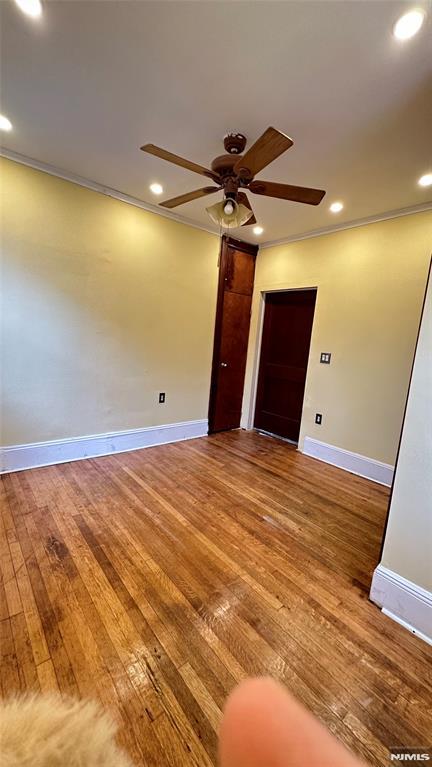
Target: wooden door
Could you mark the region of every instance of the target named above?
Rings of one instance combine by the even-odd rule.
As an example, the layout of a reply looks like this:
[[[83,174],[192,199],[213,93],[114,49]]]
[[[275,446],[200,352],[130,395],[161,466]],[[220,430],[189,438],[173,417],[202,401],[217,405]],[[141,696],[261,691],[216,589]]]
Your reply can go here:
[[[297,442],[299,435],[308,360],[316,296],[316,290],[300,290],[265,294],[265,309],[254,426]]]
[[[250,319],[251,306],[257,246],[250,245],[224,236],[222,240],[213,361],[209,411],[209,433],[240,427],[240,423]]]

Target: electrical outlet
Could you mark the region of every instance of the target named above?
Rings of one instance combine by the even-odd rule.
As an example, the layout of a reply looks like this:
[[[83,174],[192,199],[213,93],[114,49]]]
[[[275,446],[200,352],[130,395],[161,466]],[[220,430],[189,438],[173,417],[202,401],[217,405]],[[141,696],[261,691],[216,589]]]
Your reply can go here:
[[[326,352],[322,352],[320,355],[320,363],[326,364],[330,364],[331,357],[331,353]]]
[[[315,416],[315,423],[319,425],[323,424],[322,423],[322,414],[320,413],[316,413]]]
[[[165,392],[160,392],[159,395],[159,404],[161,404],[165,403]]]

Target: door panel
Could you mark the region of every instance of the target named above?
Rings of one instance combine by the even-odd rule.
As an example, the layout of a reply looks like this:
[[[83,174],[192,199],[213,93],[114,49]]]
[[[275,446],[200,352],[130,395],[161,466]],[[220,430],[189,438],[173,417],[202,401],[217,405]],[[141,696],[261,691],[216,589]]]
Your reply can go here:
[[[225,279],[225,289],[235,293],[239,293],[251,296],[253,291],[255,264],[255,257],[251,256],[251,252],[246,252],[228,245],[227,252],[227,259]]]
[[[316,290],[303,290],[266,294],[264,321],[254,426],[290,439],[298,442],[300,425],[316,295]]]
[[[251,296],[233,293],[227,291],[225,295],[222,328],[220,363],[218,375],[218,394],[215,415],[215,431],[239,427],[240,421],[246,360],[246,354],[249,330]]]
[[[209,413],[209,432],[215,432],[239,427],[240,423],[250,319],[250,315],[255,265],[257,247],[224,238],[222,243],[216,325]]]

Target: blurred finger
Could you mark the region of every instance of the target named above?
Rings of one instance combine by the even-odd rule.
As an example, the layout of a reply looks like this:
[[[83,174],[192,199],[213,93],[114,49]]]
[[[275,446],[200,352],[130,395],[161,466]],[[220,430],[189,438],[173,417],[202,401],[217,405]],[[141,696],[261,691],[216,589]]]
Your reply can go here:
[[[279,684],[270,678],[248,679],[239,685],[228,698],[221,727],[220,740],[220,755],[221,767],[306,767],[363,767],[361,763],[354,757],[305,709]]]

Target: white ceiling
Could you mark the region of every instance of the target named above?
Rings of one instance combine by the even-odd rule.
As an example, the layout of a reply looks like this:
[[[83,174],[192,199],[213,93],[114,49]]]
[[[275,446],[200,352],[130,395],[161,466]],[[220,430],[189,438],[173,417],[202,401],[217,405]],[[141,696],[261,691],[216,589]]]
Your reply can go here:
[[[150,182],[161,182],[167,198],[207,185],[204,178],[138,151],[141,144],[152,142],[206,166],[223,151],[222,138],[229,129],[245,133],[251,142],[270,124],[290,135],[295,145],[258,175],[265,179],[327,189],[327,194],[319,208],[250,195],[257,218],[266,231],[260,240],[275,240],[431,201],[432,190],[417,186],[418,177],[432,168],[432,10],[418,36],[398,43],[391,34],[393,22],[412,4],[404,2],[332,2],[214,1],[182,2],[80,1],[44,2],[44,14],[37,22],[23,15],[12,1],[0,1],[2,37],[1,110],[13,123],[14,131],[3,135],[6,148],[108,186],[152,204],[158,201],[148,189]],[[220,193],[175,209],[186,219],[211,227],[204,205],[218,201]],[[330,214],[327,206],[334,199],[343,199],[346,208],[337,216]],[[254,240],[251,228],[243,227],[241,236]]]

